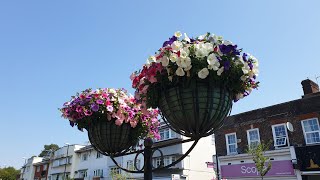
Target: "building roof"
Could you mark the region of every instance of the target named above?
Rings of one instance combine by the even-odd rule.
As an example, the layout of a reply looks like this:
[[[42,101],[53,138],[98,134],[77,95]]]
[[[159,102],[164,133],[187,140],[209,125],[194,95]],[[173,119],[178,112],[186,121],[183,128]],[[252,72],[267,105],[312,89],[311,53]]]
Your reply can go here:
[[[82,148],[79,148],[81,149],[74,151],[77,153],[85,152],[91,150],[95,149],[91,146],[93,145],[88,145]]]
[[[303,96],[303,98],[274,105],[238,114],[227,117],[224,123],[223,129],[224,128],[232,127],[236,126],[256,123],[264,121],[270,119],[279,119],[296,115],[309,113],[316,112],[320,113],[320,93],[316,93],[307,96]]]

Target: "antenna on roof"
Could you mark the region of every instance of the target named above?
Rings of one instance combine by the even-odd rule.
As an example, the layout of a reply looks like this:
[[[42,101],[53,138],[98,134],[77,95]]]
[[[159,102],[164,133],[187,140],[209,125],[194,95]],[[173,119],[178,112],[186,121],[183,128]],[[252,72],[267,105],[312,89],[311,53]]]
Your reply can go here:
[[[315,75],[315,78],[318,85],[319,85],[318,80],[319,77],[320,79],[320,76]]]

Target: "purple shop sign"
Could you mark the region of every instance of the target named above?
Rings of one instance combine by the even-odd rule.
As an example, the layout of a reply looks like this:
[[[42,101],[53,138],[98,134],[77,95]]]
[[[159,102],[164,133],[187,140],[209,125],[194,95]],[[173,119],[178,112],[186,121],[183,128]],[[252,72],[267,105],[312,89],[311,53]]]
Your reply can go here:
[[[222,177],[224,178],[233,177],[250,177],[259,176],[259,174],[256,168],[254,163],[243,163],[245,164],[227,165],[222,165],[221,168]],[[270,170],[266,175],[267,176],[293,176],[295,175],[291,160],[284,160],[282,161],[272,161],[272,166]]]

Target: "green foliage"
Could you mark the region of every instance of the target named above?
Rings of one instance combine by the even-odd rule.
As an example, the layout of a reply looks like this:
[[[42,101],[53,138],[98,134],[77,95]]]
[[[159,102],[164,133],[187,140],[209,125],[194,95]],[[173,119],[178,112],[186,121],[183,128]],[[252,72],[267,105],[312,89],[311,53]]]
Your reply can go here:
[[[263,180],[263,178],[271,168],[271,162],[269,159],[269,157],[265,156],[265,153],[269,148],[270,143],[264,144],[263,142],[261,143],[260,143],[256,146],[255,147],[251,147],[247,150],[248,154],[251,154],[257,170],[259,173],[262,180]]]
[[[52,152],[58,150],[59,148],[60,147],[56,144],[51,144],[49,145],[44,145],[44,149],[42,151],[39,155],[39,157],[43,157],[47,155],[50,150]]]
[[[16,178],[20,173],[20,171],[15,169],[14,167],[5,167],[7,168],[0,169],[0,179],[5,180],[16,180]]]
[[[118,174],[116,171],[111,171],[110,176],[112,180],[123,180],[132,179],[132,176],[128,173],[126,172]]]

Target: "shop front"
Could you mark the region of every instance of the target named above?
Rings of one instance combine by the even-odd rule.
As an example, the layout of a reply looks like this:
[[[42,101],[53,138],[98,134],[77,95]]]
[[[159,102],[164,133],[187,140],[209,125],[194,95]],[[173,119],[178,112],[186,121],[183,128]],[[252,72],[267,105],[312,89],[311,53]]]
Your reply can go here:
[[[302,180],[320,180],[320,145],[315,145],[313,146],[295,147],[295,150],[297,158],[297,169],[299,169],[301,173],[302,177]]]
[[[254,163],[241,163],[243,164],[222,165],[221,168],[221,173],[222,177],[226,179],[238,180],[251,179],[249,180],[256,179],[261,179],[258,177],[260,177],[259,173],[256,168]],[[272,166],[270,170],[263,179],[273,180],[284,179],[296,180],[297,178],[295,174],[291,160],[282,160],[278,161],[272,161]]]

